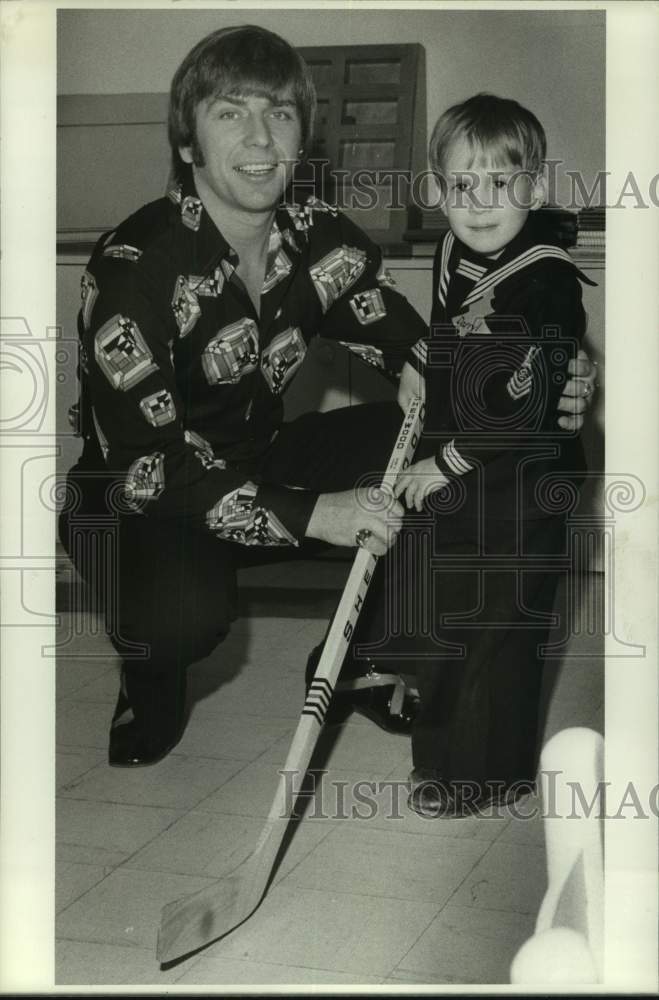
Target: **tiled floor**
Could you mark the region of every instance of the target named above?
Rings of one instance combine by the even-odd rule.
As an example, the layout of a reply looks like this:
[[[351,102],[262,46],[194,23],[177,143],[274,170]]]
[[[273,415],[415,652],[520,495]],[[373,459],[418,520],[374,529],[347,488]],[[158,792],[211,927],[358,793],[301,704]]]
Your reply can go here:
[[[506,984],[511,958],[531,932],[546,883],[541,820],[520,821],[506,815],[460,820],[427,820],[407,811],[403,786],[412,765],[408,740],[388,735],[359,717],[325,734],[311,765],[317,770],[315,792],[297,805],[299,814],[270,891],[256,913],[237,930],[191,958],[162,971],[154,955],[161,906],[227,875],[249,854],[258,836],[303,703],[303,667],[310,647],[319,640],[348,567],[342,561],[272,565],[241,571],[247,616],[238,621],[229,639],[207,660],[191,669],[191,715],[184,738],[174,752],[157,766],[130,771],[106,766],[107,731],[116,696],[118,664],[110,645],[92,619],[79,628],[72,613],[62,613],[62,636],[68,638],[58,662],[57,985],[200,986],[221,990],[229,986],[332,987],[385,985],[402,990],[426,984]],[[545,737],[568,724],[602,728],[603,696],[601,638],[577,627],[549,703]],[[591,594],[599,591],[599,578],[593,575],[587,585]]]

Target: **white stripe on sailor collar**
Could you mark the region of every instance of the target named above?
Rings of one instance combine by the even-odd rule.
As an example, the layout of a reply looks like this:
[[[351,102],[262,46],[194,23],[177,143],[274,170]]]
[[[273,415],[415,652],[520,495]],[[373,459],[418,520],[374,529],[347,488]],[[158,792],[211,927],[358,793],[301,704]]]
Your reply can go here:
[[[448,287],[448,263],[451,251],[455,242],[455,238],[453,233],[449,231],[446,236],[442,245],[442,249],[438,287],[438,296],[442,305],[446,306],[446,295]]]
[[[544,258],[552,258],[562,260],[574,266],[572,259],[567,252],[553,245],[537,244],[496,270],[490,272],[478,281],[467,297],[463,301],[462,305],[468,305],[480,299],[486,291],[517,272]]]
[[[474,281],[476,281],[483,277],[487,272],[487,268],[480,266],[465,258],[460,258],[455,270],[455,273],[461,275]]]

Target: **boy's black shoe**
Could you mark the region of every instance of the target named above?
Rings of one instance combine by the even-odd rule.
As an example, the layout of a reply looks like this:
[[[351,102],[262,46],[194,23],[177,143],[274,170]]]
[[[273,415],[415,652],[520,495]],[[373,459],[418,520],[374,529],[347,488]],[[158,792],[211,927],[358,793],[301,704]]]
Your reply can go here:
[[[418,769],[411,772],[410,777],[411,791],[407,801],[408,808],[425,818],[454,818],[459,814],[456,810],[456,804],[453,794],[447,785],[442,781],[437,772],[423,769]]]
[[[387,732],[400,735],[409,735],[418,709],[418,694],[407,686],[400,676],[393,674],[380,674],[371,666],[366,673],[358,673],[363,667],[350,658],[349,653],[341,673],[348,674],[347,679],[337,683],[325,720],[326,725],[342,724],[354,710],[371,721]],[[307,692],[313,678],[324,647],[323,642],[313,649],[308,659],[305,676]]]
[[[408,801],[408,807],[424,817],[465,818],[490,815],[499,808],[508,806],[534,790],[532,784],[523,782],[507,785],[497,782],[488,785],[486,790],[474,797],[467,795],[458,783],[452,787],[443,781],[436,770],[419,768],[411,772],[409,779],[411,786],[411,791]]]
[[[464,804],[464,815],[475,816],[484,815],[492,810],[512,805],[519,799],[531,793],[533,789],[531,784],[517,782],[516,784],[505,786],[501,785],[484,793],[473,801],[468,802]]]

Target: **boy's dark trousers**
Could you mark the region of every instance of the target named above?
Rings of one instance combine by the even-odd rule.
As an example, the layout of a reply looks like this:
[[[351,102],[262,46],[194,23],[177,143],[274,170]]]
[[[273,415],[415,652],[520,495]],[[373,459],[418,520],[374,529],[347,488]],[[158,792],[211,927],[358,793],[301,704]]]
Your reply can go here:
[[[208,655],[227,634],[237,613],[236,569],[246,548],[214,537],[204,526],[189,519],[154,518],[111,508],[107,501],[108,476],[91,471],[84,457],[68,476],[70,502],[60,515],[60,539],[81,576],[96,593],[104,607],[110,640],[123,660],[122,675],[127,703],[145,730],[161,743],[165,733],[175,734],[183,723],[187,666]],[[284,426],[257,468],[265,481],[323,492],[351,489],[367,474],[382,474],[402,422],[402,414],[396,403],[378,403],[335,410],[324,414],[309,413]],[[300,660],[301,682],[305,662]]]
[[[531,782],[535,779],[539,708],[543,666],[542,645],[547,641],[560,576],[566,574],[568,538],[564,516],[537,520],[485,520],[478,531],[474,519],[460,520],[448,513],[430,512],[427,503],[423,514],[409,514],[396,546],[380,562],[378,576],[369,593],[356,640],[357,653],[366,648],[379,670],[416,674],[421,704],[411,733],[414,770],[431,773],[444,782],[477,782],[484,793],[486,782]],[[564,625],[566,616],[556,609]]]

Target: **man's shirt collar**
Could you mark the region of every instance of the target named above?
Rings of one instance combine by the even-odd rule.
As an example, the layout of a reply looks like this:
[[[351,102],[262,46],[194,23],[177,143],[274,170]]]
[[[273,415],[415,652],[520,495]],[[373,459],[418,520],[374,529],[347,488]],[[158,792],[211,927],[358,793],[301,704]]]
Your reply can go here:
[[[195,235],[197,256],[199,260],[208,262],[205,269],[200,269],[203,274],[221,260],[225,261],[234,269],[239,261],[238,254],[231,246],[205,209],[197,191],[191,167],[187,164],[181,181],[174,184],[168,194],[171,201],[178,207],[181,226]],[[282,203],[276,210],[269,239],[268,258],[268,265],[266,269],[266,281],[272,270],[278,255],[282,259],[281,250],[298,254],[302,251],[300,233],[296,232],[291,219],[290,208]]]

